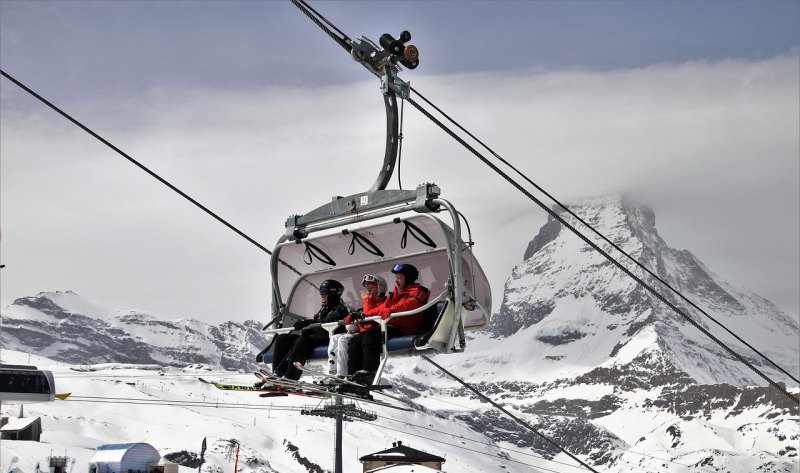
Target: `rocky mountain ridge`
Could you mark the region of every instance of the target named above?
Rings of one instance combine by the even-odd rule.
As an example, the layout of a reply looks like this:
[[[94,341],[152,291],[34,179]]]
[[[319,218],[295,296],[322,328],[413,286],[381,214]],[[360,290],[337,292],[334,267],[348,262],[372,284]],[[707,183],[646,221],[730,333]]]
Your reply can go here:
[[[227,322],[214,326],[193,319],[161,320],[157,316],[139,311],[118,310],[93,303],[70,291],[42,293],[35,296],[19,298],[3,310],[2,348],[38,354],[60,362],[82,365],[105,363],[156,364],[164,366],[185,366],[191,364],[204,364],[232,371],[251,371],[256,368],[255,355],[268,343],[268,339],[260,333],[261,323],[252,320],[241,323]]]

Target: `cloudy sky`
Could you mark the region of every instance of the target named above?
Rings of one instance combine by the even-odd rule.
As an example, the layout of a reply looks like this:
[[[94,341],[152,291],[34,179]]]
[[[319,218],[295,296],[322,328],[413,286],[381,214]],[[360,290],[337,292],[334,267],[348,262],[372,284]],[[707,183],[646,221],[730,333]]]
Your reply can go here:
[[[311,3],[351,38],[410,30],[420,53],[420,68],[402,73],[405,79],[562,201],[622,192],[655,210],[660,235],[673,247],[690,250],[726,280],[764,295],[795,318],[798,314],[800,223],[800,3],[795,1],[601,2],[330,2]],[[215,1],[0,1],[0,67],[268,247],[273,247],[289,214],[304,213],[336,196],[365,191],[373,182],[383,157],[384,112],[377,81],[289,2]],[[41,291],[72,290],[97,302],[119,308],[148,310],[167,318],[190,316],[206,321],[269,319],[268,256],[170,191],[3,78],[0,82],[0,215],[2,304]],[[497,309],[503,284],[546,216],[413,109],[406,107],[401,177],[405,188],[433,180],[471,221],[478,255],[494,287]]]

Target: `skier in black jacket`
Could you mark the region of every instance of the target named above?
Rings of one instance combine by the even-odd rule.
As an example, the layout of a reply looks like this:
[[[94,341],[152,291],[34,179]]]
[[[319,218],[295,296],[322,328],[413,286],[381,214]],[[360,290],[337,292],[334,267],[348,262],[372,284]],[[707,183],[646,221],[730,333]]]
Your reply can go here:
[[[294,367],[295,361],[304,364],[315,347],[322,345],[328,346],[329,340],[329,332],[321,327],[308,327],[314,323],[325,323],[338,321],[344,319],[349,313],[348,309],[341,301],[341,296],[344,291],[343,285],[337,281],[332,279],[323,281],[319,288],[322,304],[319,312],[310,319],[302,320],[295,323],[293,332],[277,335],[275,340],[272,369],[274,376],[282,376],[296,381],[301,377],[302,371]]]

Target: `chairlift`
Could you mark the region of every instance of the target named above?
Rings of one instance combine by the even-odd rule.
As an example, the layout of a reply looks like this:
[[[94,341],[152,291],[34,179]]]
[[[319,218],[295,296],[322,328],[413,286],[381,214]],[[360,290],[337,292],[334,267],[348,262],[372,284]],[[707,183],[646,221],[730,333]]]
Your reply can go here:
[[[22,365],[0,364],[0,401],[5,402],[33,403],[44,402],[51,402],[55,400],[55,385],[52,372],[44,370],[39,370],[36,366]]]
[[[421,185],[414,190],[386,190],[397,159],[398,142],[397,95],[407,97],[411,87],[397,77],[402,57],[395,58],[386,45],[390,43],[384,34],[381,44],[388,48],[384,51],[365,37],[353,41],[353,58],[380,77],[387,115],[387,136],[384,162],[376,181],[368,191],[337,198],[305,214],[289,216],[285,233],[279,239],[272,253],[270,268],[272,279],[272,319],[264,328],[263,332],[276,334],[290,332],[296,321],[306,319],[319,309],[319,286],[325,279],[335,279],[345,286],[342,302],[352,309],[361,308],[361,279],[366,274],[376,274],[393,281],[391,269],[397,263],[413,264],[420,271],[418,282],[431,291],[429,302],[414,311],[392,314],[388,320],[373,319],[380,324],[384,335],[383,356],[378,374],[389,357],[462,352],[466,346],[465,331],[484,329],[489,324],[491,313],[491,289],[485,274],[473,254],[471,234],[465,242],[462,236],[462,216],[452,203],[440,197],[440,188],[431,182]],[[417,334],[386,339],[386,329],[389,319],[416,314],[424,312]],[[313,351],[309,359],[311,363],[327,360],[327,346],[320,346]],[[321,325],[331,333],[339,326],[334,323]],[[273,354],[269,352],[263,354],[263,362],[271,363]],[[407,41],[411,35],[405,32],[400,36]]]

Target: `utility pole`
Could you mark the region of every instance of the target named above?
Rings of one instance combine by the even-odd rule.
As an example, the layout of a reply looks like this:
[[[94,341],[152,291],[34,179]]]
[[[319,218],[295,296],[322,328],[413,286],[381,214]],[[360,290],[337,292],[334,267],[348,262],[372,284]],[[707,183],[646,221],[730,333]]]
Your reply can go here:
[[[342,445],[343,423],[343,415],[342,408],[343,402],[341,397],[336,396],[335,405],[337,407],[335,419],[335,458],[334,473],[342,473]]]
[[[238,473],[238,459],[239,455],[240,443],[235,439],[230,439],[227,453],[226,458],[229,462],[234,452],[234,444],[235,446],[235,456],[234,473]]]

